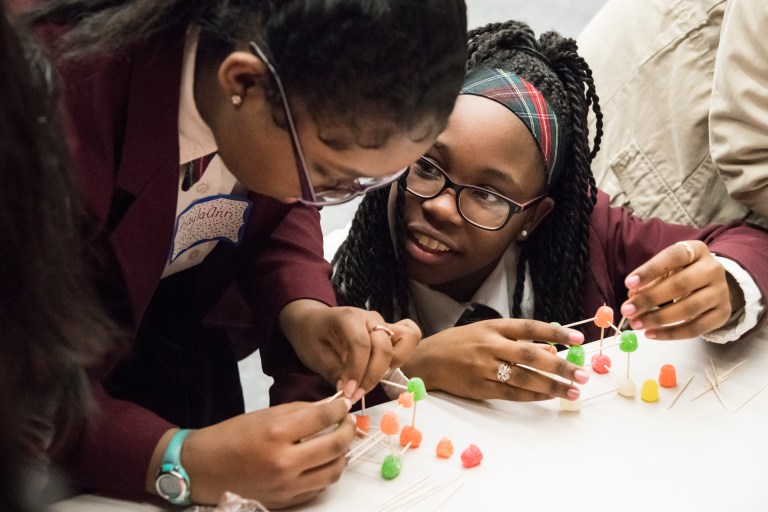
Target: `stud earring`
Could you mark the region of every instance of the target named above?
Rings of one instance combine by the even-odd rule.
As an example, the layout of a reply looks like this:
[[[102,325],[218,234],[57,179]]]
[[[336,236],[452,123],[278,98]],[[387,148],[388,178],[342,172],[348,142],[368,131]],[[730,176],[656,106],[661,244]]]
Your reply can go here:
[[[243,98],[239,95],[236,94],[231,96],[231,102],[235,107],[239,107],[242,104]]]
[[[523,238],[526,238],[528,235],[528,231],[524,229],[520,232],[520,236]]]

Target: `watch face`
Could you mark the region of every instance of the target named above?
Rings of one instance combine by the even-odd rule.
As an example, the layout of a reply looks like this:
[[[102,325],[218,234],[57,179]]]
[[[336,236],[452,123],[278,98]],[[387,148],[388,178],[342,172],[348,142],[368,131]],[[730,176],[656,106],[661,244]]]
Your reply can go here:
[[[185,497],[187,489],[186,483],[182,476],[175,472],[167,472],[159,475],[156,480],[156,487],[159,494],[166,499],[173,500]]]

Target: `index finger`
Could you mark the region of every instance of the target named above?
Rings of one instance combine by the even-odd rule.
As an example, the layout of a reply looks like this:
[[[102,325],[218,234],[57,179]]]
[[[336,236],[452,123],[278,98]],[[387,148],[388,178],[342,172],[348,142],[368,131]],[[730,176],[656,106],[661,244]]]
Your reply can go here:
[[[576,330],[545,322],[531,319],[500,319],[490,321],[497,324],[498,332],[506,338],[514,340],[529,340],[560,343],[567,345],[580,344],[584,342],[584,335],[580,332]]]
[[[625,286],[631,290],[651,283],[658,279],[662,279],[668,276],[672,272],[685,267],[693,263],[702,253],[698,246],[704,243],[695,239],[690,241],[680,241],[662,250],[645,263],[633,271],[629,273],[625,280]]]
[[[330,402],[311,404],[304,405],[273,419],[272,427],[293,443],[321,434],[324,429],[335,429],[338,423],[346,417],[351,407],[351,400],[344,398],[339,398]]]

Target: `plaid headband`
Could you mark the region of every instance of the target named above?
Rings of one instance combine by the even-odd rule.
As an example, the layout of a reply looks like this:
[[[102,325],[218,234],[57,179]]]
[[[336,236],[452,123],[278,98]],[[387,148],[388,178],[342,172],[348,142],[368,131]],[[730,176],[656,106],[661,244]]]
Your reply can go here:
[[[503,105],[519,117],[532,134],[543,155],[548,170],[547,185],[555,183],[559,177],[559,169],[564,155],[558,121],[555,113],[540,91],[527,81],[515,74],[501,69],[481,67],[470,71],[466,76],[460,94],[469,94],[489,98]]]

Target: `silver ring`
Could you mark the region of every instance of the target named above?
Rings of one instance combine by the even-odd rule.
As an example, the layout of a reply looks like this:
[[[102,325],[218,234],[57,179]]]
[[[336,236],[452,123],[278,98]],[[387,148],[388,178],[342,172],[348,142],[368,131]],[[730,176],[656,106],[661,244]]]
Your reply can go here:
[[[499,364],[497,372],[497,379],[502,383],[506,383],[511,377],[511,366],[508,362],[503,362]]]
[[[395,333],[393,330],[383,325],[377,325],[372,328],[371,332],[378,331],[382,331],[386,333],[390,339],[390,340],[394,337]]]
[[[675,243],[677,244],[675,245],[681,245],[685,248],[688,253],[689,258],[688,265],[690,265],[695,259],[695,250],[691,244],[685,241],[680,241]]]

